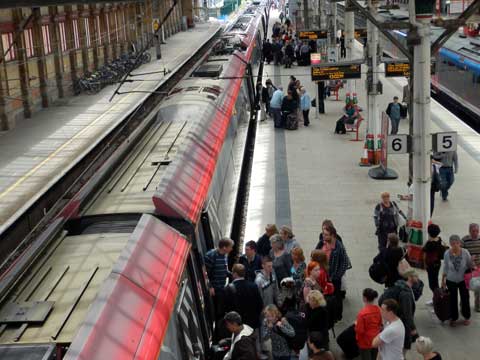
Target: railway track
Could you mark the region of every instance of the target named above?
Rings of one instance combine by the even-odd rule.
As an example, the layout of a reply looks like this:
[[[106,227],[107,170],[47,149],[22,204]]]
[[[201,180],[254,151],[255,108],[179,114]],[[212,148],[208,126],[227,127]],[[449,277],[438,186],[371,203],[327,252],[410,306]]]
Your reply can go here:
[[[132,133],[138,132],[140,136],[146,133],[155,118],[155,109],[180,80],[202,59],[206,56],[221,32],[220,28],[213,37],[204,44],[200,50],[196,53],[162,84],[127,117],[108,134],[68,172],[60,179],[33,204],[20,215],[0,236],[0,277],[16,260],[46,229],[62,212],[69,211],[68,206],[71,201],[93,177],[105,163],[129,138]]]

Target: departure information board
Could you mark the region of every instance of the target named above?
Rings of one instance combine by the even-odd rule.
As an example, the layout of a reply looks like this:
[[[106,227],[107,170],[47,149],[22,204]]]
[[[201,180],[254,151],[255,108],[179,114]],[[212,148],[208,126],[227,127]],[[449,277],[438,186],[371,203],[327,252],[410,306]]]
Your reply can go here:
[[[393,63],[385,63],[385,76],[388,77],[409,77],[410,75],[410,63],[406,62],[397,62]]]
[[[367,29],[357,29],[354,31],[354,35],[355,39],[367,38]]]
[[[349,64],[347,65],[337,65],[317,67],[313,66],[311,69],[312,81],[334,80],[351,79],[361,79],[361,64]]]
[[[328,35],[328,34],[327,30],[313,30],[309,31],[300,31],[298,32],[298,36],[300,40],[309,40],[326,39]]]
[[[410,63],[408,62],[385,62],[385,76],[388,77],[409,77],[410,75]],[[436,62],[432,60],[431,67],[431,75],[434,75],[436,70]]]

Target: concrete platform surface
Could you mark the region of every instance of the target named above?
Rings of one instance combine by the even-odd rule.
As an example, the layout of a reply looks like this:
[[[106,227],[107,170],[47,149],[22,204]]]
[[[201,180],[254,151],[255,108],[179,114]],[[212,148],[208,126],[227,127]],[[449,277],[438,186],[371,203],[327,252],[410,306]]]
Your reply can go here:
[[[297,131],[274,129],[272,119],[259,123],[257,134],[247,216],[247,224],[245,240],[258,239],[267,223],[290,224],[297,239],[308,256],[317,243],[322,221],[329,218],[333,221],[345,244],[353,266],[347,273],[347,297],[344,303],[344,318],[335,328],[337,335],[353,322],[362,305],[361,291],[370,286],[382,293],[383,289],[369,278],[368,268],[377,252],[377,242],[373,219],[373,211],[382,191],[389,191],[406,213],[407,204],[396,199],[396,194],[407,194],[408,155],[389,156],[389,165],[399,173],[399,179],[391,181],[379,181],[369,178],[367,169],[358,166],[363,149],[363,142],[352,142],[353,132],[346,135],[334,135],[335,122],[340,117],[345,98],[345,90],[341,90],[341,101],[326,100],[326,113],[318,116],[312,108],[311,125],[307,128],[301,125]],[[451,234],[466,235],[469,222],[479,222],[480,206],[480,136],[432,99],[432,132],[455,130],[459,132],[459,168],[447,202],[442,202],[438,193],[433,219],[442,229],[441,237],[447,241]],[[480,314],[472,311],[472,322],[470,326],[451,328],[447,325],[441,325],[425,302],[431,299],[426,273],[420,269],[421,277],[425,284],[423,295],[418,302],[415,318],[420,335],[429,336],[444,359],[464,360],[477,358],[480,351],[480,342],[475,341],[480,329]],[[311,82],[308,67],[294,67],[287,69],[266,65],[265,71],[275,84],[287,88],[289,75],[293,74],[299,79],[313,98],[316,94],[315,85]],[[404,79],[386,79],[381,77],[384,87],[384,95],[380,96],[379,111],[384,110],[395,94],[401,96]],[[365,76],[355,82],[361,107],[366,108]],[[421,359],[415,350],[407,353],[407,359]],[[399,133],[408,133],[407,121],[402,121]],[[334,339],[330,339],[336,353],[340,354]],[[363,139],[366,125],[362,124],[361,134]],[[359,57],[361,48],[356,53]]]

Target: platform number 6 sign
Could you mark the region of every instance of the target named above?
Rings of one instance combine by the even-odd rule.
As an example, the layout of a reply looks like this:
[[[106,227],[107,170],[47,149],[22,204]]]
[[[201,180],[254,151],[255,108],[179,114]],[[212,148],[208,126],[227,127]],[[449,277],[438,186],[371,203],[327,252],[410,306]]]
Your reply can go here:
[[[392,135],[388,136],[388,153],[391,154],[405,154],[409,152],[409,146],[408,135],[406,134],[399,134],[395,135]]]

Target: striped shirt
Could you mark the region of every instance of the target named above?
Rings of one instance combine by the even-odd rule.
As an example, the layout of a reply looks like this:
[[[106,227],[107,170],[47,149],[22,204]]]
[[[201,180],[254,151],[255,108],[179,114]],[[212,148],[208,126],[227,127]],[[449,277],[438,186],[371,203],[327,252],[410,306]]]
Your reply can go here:
[[[211,249],[206,253],[205,258],[205,264],[210,284],[215,290],[223,290],[226,284],[226,280],[228,276],[227,258],[226,254],[223,255],[219,253],[217,249]]]
[[[473,240],[469,234],[462,239],[464,244],[463,247],[467,250],[469,251],[476,266],[480,266],[480,238]]]

